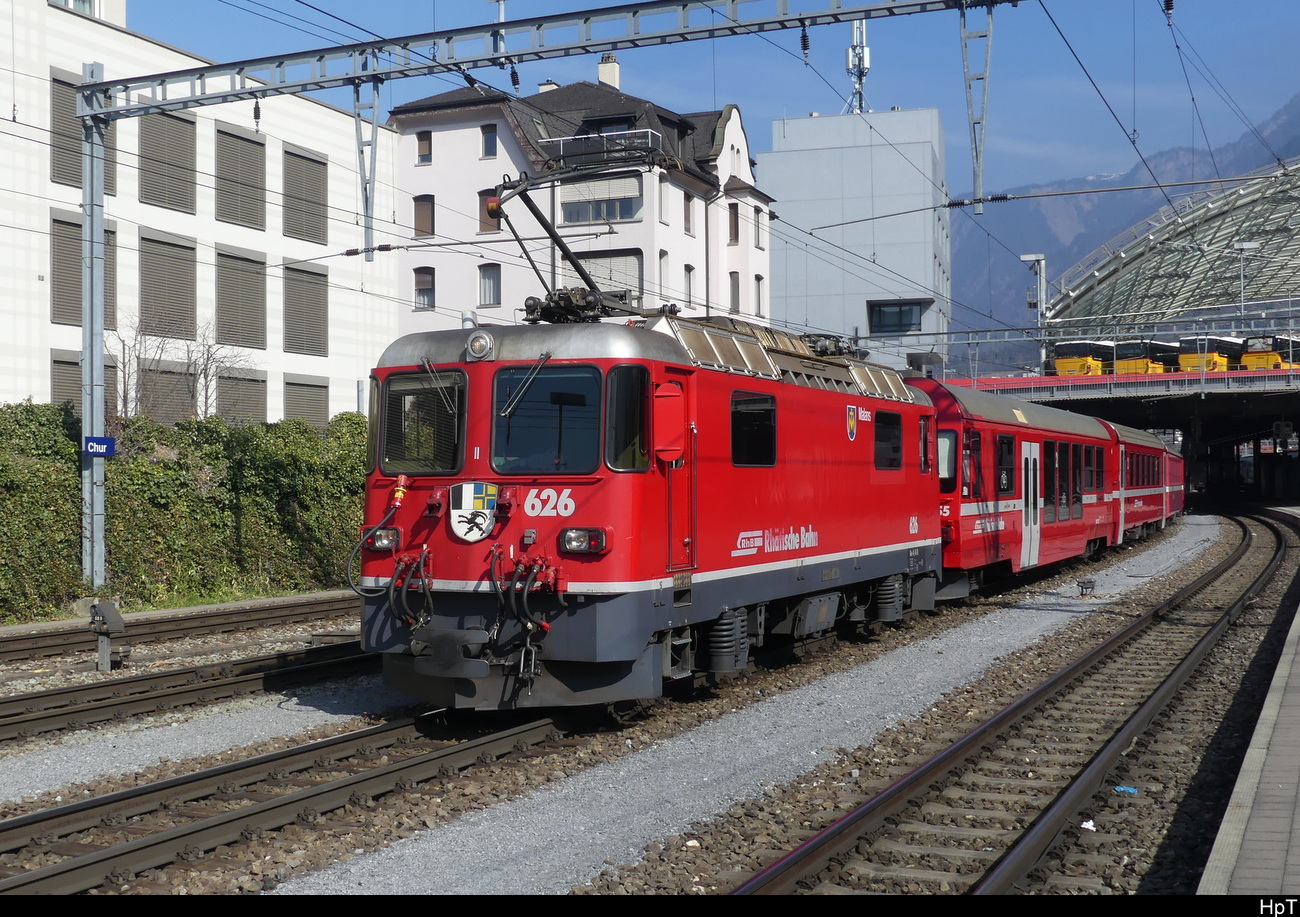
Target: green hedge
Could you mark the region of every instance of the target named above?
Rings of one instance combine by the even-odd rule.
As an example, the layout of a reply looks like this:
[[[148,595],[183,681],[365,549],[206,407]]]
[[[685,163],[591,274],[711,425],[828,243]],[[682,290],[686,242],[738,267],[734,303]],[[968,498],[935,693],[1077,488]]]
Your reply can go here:
[[[108,431],[117,438],[117,454],[106,462],[106,594],[119,595],[128,607],[157,606],[341,586],[344,565],[361,520],[366,424],[361,414],[340,414],[322,431],[298,420],[234,427],[216,417],[165,427],[143,416],[130,419]],[[26,403],[0,406],[0,507],[6,523],[0,530],[0,616],[9,623],[55,616],[86,590],[81,581],[79,423],[68,407]]]

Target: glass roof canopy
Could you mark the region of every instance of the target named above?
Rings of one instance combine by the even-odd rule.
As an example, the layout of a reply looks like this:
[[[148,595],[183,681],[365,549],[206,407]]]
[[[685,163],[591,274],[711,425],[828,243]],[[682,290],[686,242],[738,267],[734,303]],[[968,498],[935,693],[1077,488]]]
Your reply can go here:
[[[1300,324],[1300,281],[1300,162],[1300,157],[1235,180],[1228,190],[1201,191],[1180,200],[1105,244],[1059,278],[1059,293],[1051,299],[1043,317],[1055,328],[1177,322],[1206,321],[1205,330],[1229,333],[1245,319],[1276,319],[1280,325]]]

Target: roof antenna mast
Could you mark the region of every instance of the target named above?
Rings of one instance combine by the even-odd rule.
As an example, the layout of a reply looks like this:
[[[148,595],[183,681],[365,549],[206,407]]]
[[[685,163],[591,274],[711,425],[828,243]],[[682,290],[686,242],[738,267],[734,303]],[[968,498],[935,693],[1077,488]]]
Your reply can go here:
[[[846,105],[846,113],[860,114],[868,110],[865,104],[864,84],[870,66],[869,57],[869,49],[866,43],[866,18],[853,21],[853,34],[852,43],[847,52],[846,72],[853,81],[853,91]]]

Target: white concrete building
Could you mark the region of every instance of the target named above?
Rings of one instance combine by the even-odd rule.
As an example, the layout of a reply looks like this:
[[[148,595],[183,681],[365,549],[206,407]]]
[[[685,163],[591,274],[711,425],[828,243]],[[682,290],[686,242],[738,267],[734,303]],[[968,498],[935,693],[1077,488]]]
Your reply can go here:
[[[903,369],[912,353],[922,362],[945,358],[946,348],[909,341],[910,332],[946,332],[951,316],[950,222],[944,164],[943,130],[937,109],[920,109],[778,120],[773,125],[773,150],[757,156],[762,186],[776,198],[779,218],[772,242],[772,314],[774,323],[857,338],[872,360]],[[817,229],[814,238],[799,230]]]
[[[281,95],[262,100],[256,112],[252,101],[118,120],[110,133],[105,208],[108,231],[106,280],[108,387],[118,413],[144,410],[167,421],[216,412],[233,419],[275,420],[296,415],[320,424],[337,412],[358,409],[358,386],[396,332],[399,312],[396,258],[380,254],[373,262],[341,253],[364,245],[359,211],[361,198],[352,114],[309,99]],[[0,45],[15,53],[5,80],[0,150],[7,177],[0,185],[0,245],[9,254],[0,265],[5,292],[0,338],[0,402],[70,400],[80,409],[81,293],[81,135],[73,94],[85,61],[100,61],[108,79],[201,66],[209,62],[126,30],[126,0],[2,0]],[[393,242],[393,168],[394,133],[384,127],[377,141],[376,242]]]
[[[748,145],[738,108],[681,115],[619,90],[618,65],[608,54],[600,64],[599,83],[543,84],[538,93],[521,99],[478,87],[455,90],[394,108],[390,121],[400,132],[397,183],[411,195],[399,203],[398,222],[412,227],[410,247],[403,257],[403,297],[418,303],[401,320],[402,332],[458,327],[465,320],[499,324],[519,322],[525,297],[544,295],[543,286],[507,227],[488,216],[484,201],[504,178],[542,174],[567,165],[628,162],[629,170],[573,184],[541,186],[531,196],[604,291],[627,290],[633,304],[647,310],[675,303],[686,317],[727,314],[765,321],[769,311],[768,196],[756,189]],[[549,287],[578,283],[522,201],[513,200],[504,209]]]

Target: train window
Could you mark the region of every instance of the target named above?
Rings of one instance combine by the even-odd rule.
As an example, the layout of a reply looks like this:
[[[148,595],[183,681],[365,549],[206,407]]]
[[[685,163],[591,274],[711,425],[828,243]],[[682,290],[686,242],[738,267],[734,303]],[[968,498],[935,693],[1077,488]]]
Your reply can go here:
[[[1016,465],[1015,437],[1007,434],[1000,434],[997,441],[997,491],[999,495],[1009,495],[1015,493],[1017,484],[1015,479]]]
[[[981,500],[984,496],[983,484],[985,471],[982,453],[982,435],[978,432],[969,432],[967,436],[967,442],[966,453],[963,460],[963,495]]]
[[[903,444],[901,415],[893,412],[879,411],[875,413],[874,429],[875,451],[875,468],[880,469],[901,469],[903,465]]]
[[[1070,517],[1070,485],[1071,479],[1069,473],[1069,444],[1063,442],[1058,444],[1057,468],[1059,476],[1059,488],[1057,493],[1059,510],[1057,514],[1058,521],[1067,521]]]
[[[494,385],[492,466],[497,472],[511,474],[577,474],[595,472],[599,462],[600,372],[594,367],[570,366],[543,366],[539,364],[504,368],[496,374]]]
[[[922,416],[920,420],[920,472],[927,475],[931,470],[931,448],[930,443],[931,417]]]
[[[607,382],[607,400],[605,434],[606,462],[613,470],[645,470],[650,466],[647,435],[649,378],[648,370],[642,366],[618,366],[609,372]]]
[[[1107,486],[1105,475],[1105,452],[1104,448],[1100,446],[1096,448],[1096,463],[1095,480],[1099,491],[1105,491]]]
[[[731,397],[731,456],[734,465],[768,467],[774,466],[776,462],[776,408],[774,396],[751,392],[735,391]]]
[[[941,493],[951,493],[956,490],[957,478],[956,460],[957,446],[957,432],[950,430],[942,430],[938,433],[937,442],[937,460]]]
[[[390,376],[384,386],[382,415],[379,425],[379,465],[385,474],[444,474],[457,471],[462,464],[466,381],[462,372],[430,368],[424,372]]]
[[[1094,492],[1097,488],[1097,483],[1095,475],[1095,446],[1085,446],[1083,454],[1084,463],[1083,476],[1083,487],[1086,492]]]
[[[1082,459],[1084,446],[1076,443],[1072,445],[1072,462],[1071,517],[1079,520],[1083,515],[1083,474],[1082,469],[1083,463]]]
[[[1044,501],[1043,516],[1043,522],[1056,522],[1056,498],[1057,476],[1056,466],[1057,458],[1056,442],[1045,439],[1043,447],[1043,497]]]

